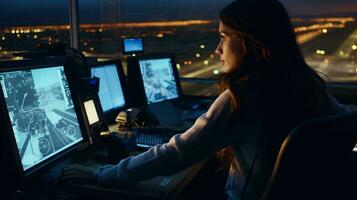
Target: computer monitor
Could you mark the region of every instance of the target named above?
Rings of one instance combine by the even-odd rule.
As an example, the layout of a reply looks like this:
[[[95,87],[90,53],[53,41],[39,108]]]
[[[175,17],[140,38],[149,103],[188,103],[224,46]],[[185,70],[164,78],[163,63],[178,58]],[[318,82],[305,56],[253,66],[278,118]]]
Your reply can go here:
[[[147,104],[157,103],[162,101],[178,99],[180,96],[181,90],[180,83],[178,77],[176,66],[173,56],[167,55],[163,55],[159,56],[153,56],[137,57],[138,66],[140,71],[141,82],[143,85],[144,90]]]
[[[79,110],[77,98],[72,95],[71,89],[65,70],[64,63],[52,63],[45,60],[39,65],[24,61],[22,64],[17,62],[16,67],[11,66],[7,66],[0,64],[0,81],[1,85],[0,98],[1,107],[0,114],[2,118],[1,126],[2,139],[8,142],[7,150],[11,151],[14,155],[10,155],[8,160],[14,160],[20,176],[27,176],[57,160],[75,149],[82,147],[87,141],[87,136],[83,134],[82,114]]]
[[[130,54],[139,53],[143,53],[144,51],[143,39],[141,38],[123,38],[122,40],[123,54]]]
[[[125,79],[123,71],[120,60],[115,60],[113,61],[109,61],[97,63],[97,64],[92,66],[91,69],[92,76],[96,76],[96,77],[100,78],[99,85],[99,91],[98,93],[100,102],[103,112],[105,120],[109,123],[114,122],[117,115],[120,111],[124,109],[126,105],[125,92]]]
[[[182,95],[182,91],[176,66],[175,60],[173,55],[161,54],[163,55],[151,55],[132,57],[128,60],[128,87],[130,90],[130,100],[131,106],[148,106],[149,110],[154,114],[157,121],[160,125],[174,125],[183,124],[178,110],[175,105],[175,102],[179,100]]]

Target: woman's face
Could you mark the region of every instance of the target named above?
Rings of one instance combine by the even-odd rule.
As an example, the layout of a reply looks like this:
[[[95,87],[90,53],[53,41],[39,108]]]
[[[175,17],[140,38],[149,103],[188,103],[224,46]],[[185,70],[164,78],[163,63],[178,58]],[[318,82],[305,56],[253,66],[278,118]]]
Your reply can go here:
[[[219,26],[220,42],[217,47],[215,51],[216,54],[220,56],[221,65],[222,65],[221,71],[225,73],[227,73],[236,70],[239,66],[243,58],[244,52],[245,52],[244,47],[241,36],[235,31],[227,26],[220,22]]]

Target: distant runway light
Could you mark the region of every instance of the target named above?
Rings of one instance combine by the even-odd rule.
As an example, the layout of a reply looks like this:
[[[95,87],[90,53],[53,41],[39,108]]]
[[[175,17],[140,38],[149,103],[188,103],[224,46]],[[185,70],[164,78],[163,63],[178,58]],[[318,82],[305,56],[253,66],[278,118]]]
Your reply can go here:
[[[316,49],[316,54],[321,55],[325,55],[326,51],[325,53],[325,50],[322,50],[318,49],[317,51]]]
[[[204,49],[205,47],[204,43],[203,45],[202,43],[200,46],[201,49]]]
[[[219,70],[218,69],[214,69],[216,70],[213,70],[213,74],[218,75],[219,74]]]
[[[198,53],[197,52],[195,56],[198,58],[200,57],[200,54]]]
[[[357,50],[357,45],[355,44],[353,45],[352,46],[352,50]]]
[[[327,33],[329,31],[327,29],[323,29],[322,31],[323,33]]]

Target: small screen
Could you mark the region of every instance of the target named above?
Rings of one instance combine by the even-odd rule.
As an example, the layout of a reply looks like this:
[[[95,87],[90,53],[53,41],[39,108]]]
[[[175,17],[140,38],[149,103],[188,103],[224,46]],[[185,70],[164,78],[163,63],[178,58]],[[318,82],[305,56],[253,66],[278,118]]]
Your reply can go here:
[[[179,96],[173,69],[172,62],[170,58],[162,58],[158,59],[139,60],[140,69],[144,85],[145,92],[148,104],[154,103],[166,100],[177,98]]]
[[[92,68],[91,71],[93,76],[100,78],[99,89],[99,97],[103,111],[105,112],[110,110],[119,108],[124,107],[125,103],[125,100],[123,92],[121,83],[118,75],[117,66],[114,64],[108,64],[101,66]]]
[[[129,53],[142,52],[143,50],[143,43],[141,38],[128,38],[123,40],[124,46],[124,53]]]
[[[6,72],[0,73],[0,78],[3,92],[17,147],[22,166],[25,172],[29,169],[61,152],[83,140],[78,121],[77,115],[75,111],[69,87],[64,70],[64,66],[55,66],[55,67]]]
[[[88,100],[90,101],[85,101],[84,104],[85,109],[88,121],[90,125],[91,125],[99,121],[99,119],[95,105],[93,100]]]

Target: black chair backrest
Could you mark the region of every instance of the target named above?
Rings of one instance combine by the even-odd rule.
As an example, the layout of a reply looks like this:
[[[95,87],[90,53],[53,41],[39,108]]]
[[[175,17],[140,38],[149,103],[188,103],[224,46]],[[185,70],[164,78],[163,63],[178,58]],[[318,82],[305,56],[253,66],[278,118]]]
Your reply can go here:
[[[350,165],[352,160],[353,148],[356,144],[357,132],[357,112],[351,112],[328,117],[311,120],[296,127],[287,137],[284,141],[281,147],[270,179],[260,200],[278,200],[282,199],[286,200],[319,199],[348,199],[350,183],[348,180],[350,171]],[[356,197],[350,198],[355,199]]]

